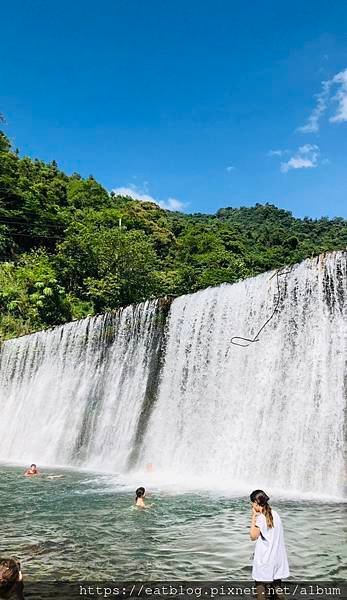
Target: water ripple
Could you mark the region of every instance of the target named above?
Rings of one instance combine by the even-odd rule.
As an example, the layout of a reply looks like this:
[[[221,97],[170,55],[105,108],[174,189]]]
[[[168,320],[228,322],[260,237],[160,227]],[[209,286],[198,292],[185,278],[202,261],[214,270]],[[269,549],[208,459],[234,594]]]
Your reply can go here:
[[[249,520],[249,503],[247,499],[221,497],[205,494],[153,492],[151,500],[154,504],[150,510],[140,511],[133,507],[133,490],[125,489],[123,482],[114,477],[94,477],[90,474],[65,471],[62,479],[48,480],[44,477],[30,480],[24,478],[20,468],[1,467],[0,504],[2,508],[1,536],[2,542],[1,553],[16,556],[21,560],[26,576],[32,579],[105,579],[110,578],[151,580],[188,578],[200,580],[250,578],[253,545],[248,536]],[[278,500],[275,504],[283,519],[292,578],[301,579],[339,579],[347,565],[344,527],[345,504]]]

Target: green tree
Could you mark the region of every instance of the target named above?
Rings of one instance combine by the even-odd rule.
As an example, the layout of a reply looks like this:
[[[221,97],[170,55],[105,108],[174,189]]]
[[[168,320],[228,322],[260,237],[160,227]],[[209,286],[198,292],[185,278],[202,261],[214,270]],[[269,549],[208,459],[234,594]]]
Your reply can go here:
[[[110,229],[98,229],[91,225],[80,225],[74,225],[68,233],[66,241],[60,245],[56,261],[57,267],[62,279],[73,293],[92,302],[96,312],[114,308],[118,306],[141,301],[157,292],[155,273],[158,264],[158,260],[151,240],[141,231],[125,231],[117,227]]]
[[[189,293],[208,286],[234,282],[246,277],[294,263],[318,253],[347,248],[347,221],[341,218],[297,219],[290,212],[269,204],[237,208],[231,207],[222,208],[215,214],[186,214],[164,210],[152,202],[142,202],[110,193],[92,177],[85,179],[76,173],[70,176],[61,171],[54,160],[49,163],[21,156],[17,150],[13,150],[7,136],[0,130],[0,337],[11,337],[92,314],[157,296]]]
[[[70,321],[72,317],[72,310],[64,288],[58,283],[54,269],[48,256],[42,250],[35,253],[23,254],[18,263],[4,262],[0,265],[0,337],[7,338],[13,330],[18,335],[16,320],[20,323],[24,333],[34,328],[41,328]]]

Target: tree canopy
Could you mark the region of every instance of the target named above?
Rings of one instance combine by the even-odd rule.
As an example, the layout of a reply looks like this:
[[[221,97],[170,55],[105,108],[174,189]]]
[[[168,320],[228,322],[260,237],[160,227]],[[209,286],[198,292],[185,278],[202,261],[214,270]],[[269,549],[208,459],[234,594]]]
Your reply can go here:
[[[347,248],[347,221],[342,218],[297,219],[290,212],[269,204],[237,208],[222,208],[215,214],[186,214],[164,210],[154,203],[142,202],[110,193],[91,176],[86,179],[75,173],[69,176],[60,170],[55,160],[51,164],[25,157],[21,158],[4,133],[0,131],[0,338],[5,339],[147,299],[167,295],[180,295],[225,282],[232,283],[267,270],[295,263],[321,252]]]

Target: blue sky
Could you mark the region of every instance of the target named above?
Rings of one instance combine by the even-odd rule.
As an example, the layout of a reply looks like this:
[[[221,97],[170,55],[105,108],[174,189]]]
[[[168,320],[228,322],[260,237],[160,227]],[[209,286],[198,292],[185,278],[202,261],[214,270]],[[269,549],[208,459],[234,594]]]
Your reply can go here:
[[[270,202],[292,211],[297,216],[347,216],[347,3],[316,0],[283,2],[263,0],[166,0],[75,0],[54,2],[19,0],[3,3],[1,10],[1,30],[0,111],[6,115],[6,131],[21,153],[49,161],[55,159],[63,170],[94,176],[109,189],[126,189],[138,196],[153,198],[165,205],[191,212],[213,212],[221,207]]]

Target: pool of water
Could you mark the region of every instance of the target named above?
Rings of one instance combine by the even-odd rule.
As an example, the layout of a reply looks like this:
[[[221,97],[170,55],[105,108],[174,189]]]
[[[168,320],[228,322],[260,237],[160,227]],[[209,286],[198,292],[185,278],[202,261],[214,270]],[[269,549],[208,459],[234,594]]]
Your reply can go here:
[[[60,479],[51,480],[44,476],[29,479],[22,476],[24,468],[0,466],[1,556],[17,556],[21,560],[25,576],[33,580],[46,579],[95,580],[99,579],[138,580],[195,580],[250,579],[253,544],[249,538],[250,507],[248,498],[201,492],[184,492],[168,488],[150,488],[148,501],[154,505],[146,511],[134,508],[134,482],[113,476],[71,471],[48,471],[65,475]],[[308,580],[341,579],[347,563],[346,548],[346,503],[305,500],[286,500],[273,498],[272,504],[282,516],[292,578]]]

